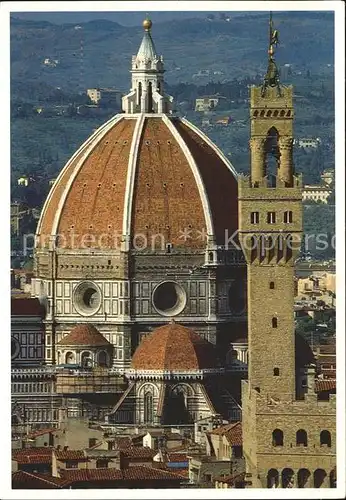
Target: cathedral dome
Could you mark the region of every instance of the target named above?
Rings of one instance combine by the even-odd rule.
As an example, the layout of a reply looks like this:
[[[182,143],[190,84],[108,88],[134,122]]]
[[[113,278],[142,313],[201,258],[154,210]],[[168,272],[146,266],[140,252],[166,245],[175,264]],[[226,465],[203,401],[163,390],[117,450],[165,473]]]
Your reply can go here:
[[[145,370],[192,371],[217,368],[217,363],[214,346],[210,343],[188,328],[173,322],[170,324],[157,328],[147,337],[141,342],[134,354],[132,359],[131,368],[138,371]]]
[[[71,332],[58,342],[58,345],[63,346],[100,346],[105,347],[111,345],[93,325],[85,324],[79,324],[71,330]]]
[[[164,93],[163,58],[157,54],[150,32],[151,22],[144,22],[144,36],[137,55],[132,58],[132,87],[130,93],[122,98],[124,113],[115,116],[97,130],[78,150],[67,163],[56,180],[47,199],[38,225],[36,243],[37,248],[80,249],[84,248],[107,249],[145,248],[166,250],[168,244],[186,249],[205,249],[207,242],[222,245],[238,228],[237,174],[223,153],[196,127],[185,119],[176,117],[171,111],[173,98]]]
[[[204,248],[208,239],[224,245],[226,233],[230,236],[237,228],[237,186],[236,173],[218,148],[198,129],[186,120],[155,114],[120,114],[113,118],[94,133],[74,155],[59,175],[46,201],[38,227],[36,245],[41,248],[48,248],[53,240],[57,248],[119,248],[121,240],[127,240],[138,247],[146,240],[152,246],[162,247],[162,240],[177,247]]]

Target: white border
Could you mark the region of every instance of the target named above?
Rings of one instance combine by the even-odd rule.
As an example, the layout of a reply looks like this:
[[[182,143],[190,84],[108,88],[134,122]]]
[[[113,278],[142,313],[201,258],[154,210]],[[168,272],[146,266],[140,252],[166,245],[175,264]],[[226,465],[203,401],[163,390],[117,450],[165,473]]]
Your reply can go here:
[[[90,2],[63,1],[59,2],[1,2],[0,7],[0,32],[2,39],[0,58],[3,77],[0,81],[1,89],[3,93],[2,110],[3,127],[1,135],[3,164],[10,165],[10,105],[8,97],[10,93],[9,64],[9,12],[58,11],[62,12],[73,11],[140,11],[144,12],[167,11],[307,11],[335,11],[335,80],[336,126],[335,143],[337,167],[336,172],[336,198],[338,205],[336,213],[336,230],[338,241],[336,253],[337,267],[337,377],[337,417],[338,455],[337,459],[338,485],[337,489],[299,490],[282,489],[278,490],[239,490],[235,493],[228,490],[164,490],[164,498],[228,498],[232,496],[239,498],[313,498],[345,498],[345,492],[345,317],[344,260],[345,256],[344,233],[345,221],[344,217],[345,191],[344,116],[345,105],[344,94],[345,57],[344,42],[345,7],[343,1],[270,1],[262,2],[252,1],[242,2],[220,1],[206,2],[176,1]],[[17,499],[58,498],[100,498],[99,490],[53,490],[11,490],[10,433],[10,415],[1,414],[3,445],[1,456],[1,497]],[[1,247],[2,253],[3,275],[1,295],[6,324],[10,324],[10,289],[8,275],[9,238],[6,236]],[[161,490],[120,490],[102,490],[102,498],[136,498],[161,499],[163,495]],[[4,340],[8,347],[0,350],[3,357],[1,365],[3,386],[2,391],[3,400],[10,401],[10,335]],[[10,185],[10,169],[3,168],[1,185],[2,193],[1,199],[5,205],[2,212],[5,220],[9,221],[10,215],[9,190],[5,191]]]

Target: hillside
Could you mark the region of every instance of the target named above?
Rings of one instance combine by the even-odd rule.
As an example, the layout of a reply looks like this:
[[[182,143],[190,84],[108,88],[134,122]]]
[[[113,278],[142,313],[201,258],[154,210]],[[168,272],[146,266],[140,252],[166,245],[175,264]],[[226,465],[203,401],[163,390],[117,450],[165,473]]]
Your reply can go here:
[[[128,88],[131,56],[137,51],[143,32],[141,27],[126,27],[110,20],[96,20],[80,24],[69,23],[57,25],[44,21],[26,21],[12,17],[11,22],[11,76],[13,82],[44,83],[64,89],[79,89],[97,86],[115,86],[124,90]],[[259,75],[265,71],[267,42],[268,13],[246,13],[233,18],[228,22],[217,19],[213,21],[201,18],[175,20],[154,24],[153,34],[157,50],[165,56],[168,84],[180,81],[191,81],[193,75],[201,69],[223,72],[222,79]],[[281,65],[288,63],[302,67],[308,66],[312,72],[319,71],[334,60],[333,47],[333,13],[291,12],[275,14],[275,22],[280,32],[281,42],[277,60]],[[48,57],[58,59],[59,63],[55,68],[43,66],[43,60]]]

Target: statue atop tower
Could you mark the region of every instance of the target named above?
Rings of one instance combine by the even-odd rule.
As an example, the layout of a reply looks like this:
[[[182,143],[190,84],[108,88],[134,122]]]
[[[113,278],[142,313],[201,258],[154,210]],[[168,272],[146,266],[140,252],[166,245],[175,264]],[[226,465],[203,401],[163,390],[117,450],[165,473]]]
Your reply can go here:
[[[132,85],[130,93],[123,97],[122,104],[125,113],[170,113],[171,109],[172,97],[164,93],[164,68],[163,57],[158,55],[151,35],[152,21],[147,18],[143,21],[144,35],[137,54],[132,57],[132,67],[131,71],[132,77]]]
[[[279,71],[274,58],[275,49],[279,42],[278,31],[275,29],[273,27],[272,13],[270,11],[269,30],[269,36],[268,59],[268,64],[267,71],[264,77],[264,80],[262,88],[262,95],[264,96],[268,87],[276,87],[279,95],[280,95],[280,78]]]

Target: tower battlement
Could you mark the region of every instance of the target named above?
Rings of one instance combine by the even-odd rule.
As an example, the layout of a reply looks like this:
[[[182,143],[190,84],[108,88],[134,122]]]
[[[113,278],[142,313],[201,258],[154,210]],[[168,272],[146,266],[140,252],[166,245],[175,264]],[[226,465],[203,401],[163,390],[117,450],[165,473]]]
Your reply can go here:
[[[301,173],[297,175],[293,175],[293,182],[291,187],[287,187],[281,179],[277,177],[273,186],[273,182],[266,176],[262,178],[256,183],[252,182],[250,175],[240,175],[238,178],[238,190],[239,198],[259,199],[263,198],[276,199],[285,199],[289,200],[294,199],[302,199],[303,182]]]
[[[293,85],[286,86],[280,85],[280,91],[275,87],[268,87],[263,95],[262,88],[254,85],[250,87],[250,98],[251,108],[259,109],[265,107],[269,109],[273,108],[276,104],[283,109],[284,107],[293,109]]]

